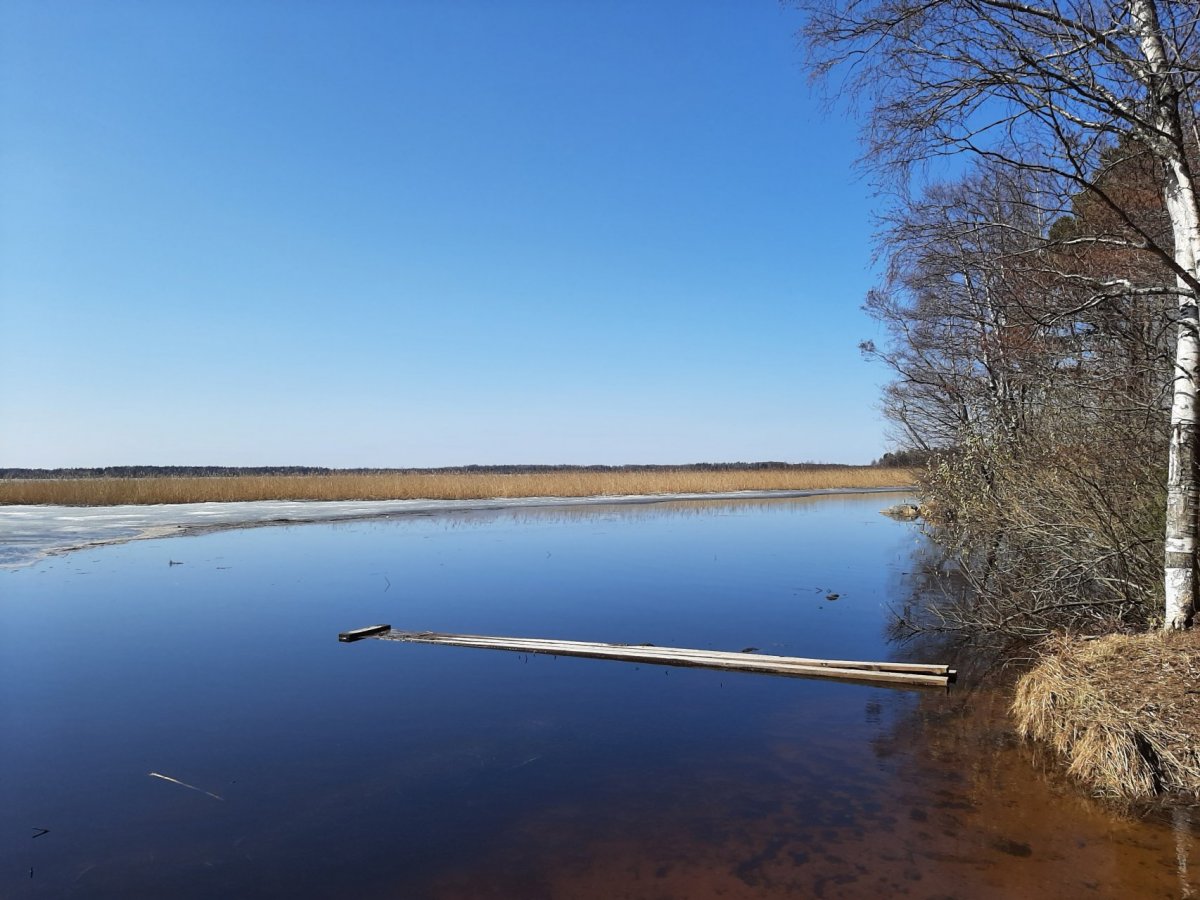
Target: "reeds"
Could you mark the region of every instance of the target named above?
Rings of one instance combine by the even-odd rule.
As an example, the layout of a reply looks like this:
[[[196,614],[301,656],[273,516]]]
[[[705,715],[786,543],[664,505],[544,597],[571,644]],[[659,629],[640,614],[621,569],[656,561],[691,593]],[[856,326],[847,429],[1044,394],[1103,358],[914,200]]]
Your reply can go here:
[[[1058,636],[1045,641],[1041,662],[1018,681],[1012,710],[1022,735],[1045,741],[1066,758],[1069,772],[1103,795],[1136,799],[1166,793],[1200,796],[1200,713],[1194,692],[1200,670],[1200,638],[1194,634],[1112,635],[1092,641]]]
[[[561,470],[523,474],[421,472],[356,474],[280,475],[241,475],[229,477],[174,477],[35,479],[0,480],[0,505],[41,504],[81,506],[270,500],[371,500],[613,496],[907,486],[912,483],[912,471],[903,469],[847,466],[815,466],[802,468],[701,470],[694,468],[638,470]]]

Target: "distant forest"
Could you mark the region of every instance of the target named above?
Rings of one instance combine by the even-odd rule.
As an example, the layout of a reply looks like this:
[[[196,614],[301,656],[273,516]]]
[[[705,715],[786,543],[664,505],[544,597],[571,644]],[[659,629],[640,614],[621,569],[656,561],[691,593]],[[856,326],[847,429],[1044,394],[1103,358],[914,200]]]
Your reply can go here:
[[[244,467],[212,466],[153,466],[145,465],[43,469],[31,468],[0,468],[0,479],[74,479],[107,478],[275,476],[296,476],[350,474],[356,475],[425,474],[536,474],[563,472],[738,471],[771,470],[799,470],[823,468],[853,468],[843,464],[819,463],[768,462],[698,463],[679,465],[475,465],[435,468],[353,468],[339,469],[309,466],[266,466]],[[888,453],[875,465],[897,465]]]

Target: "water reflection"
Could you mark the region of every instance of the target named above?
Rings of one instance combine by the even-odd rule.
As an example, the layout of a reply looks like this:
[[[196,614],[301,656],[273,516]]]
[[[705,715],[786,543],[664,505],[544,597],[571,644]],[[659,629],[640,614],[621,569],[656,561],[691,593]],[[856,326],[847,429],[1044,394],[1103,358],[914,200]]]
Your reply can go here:
[[[876,496],[819,500],[521,511],[231,532],[88,551],[0,576],[0,895],[20,897],[575,897],[1172,896],[1188,885],[1197,846],[1185,820],[1121,818],[1057,780],[1033,750],[1012,740],[997,696],[967,680],[949,694],[917,695],[875,687],[378,642],[337,644],[336,632],[380,620],[411,628],[736,648],[752,645],[797,655],[916,659],[961,650],[930,642],[889,643],[888,612],[912,585],[918,532],[876,514],[896,498]],[[197,790],[148,776],[160,772]]]

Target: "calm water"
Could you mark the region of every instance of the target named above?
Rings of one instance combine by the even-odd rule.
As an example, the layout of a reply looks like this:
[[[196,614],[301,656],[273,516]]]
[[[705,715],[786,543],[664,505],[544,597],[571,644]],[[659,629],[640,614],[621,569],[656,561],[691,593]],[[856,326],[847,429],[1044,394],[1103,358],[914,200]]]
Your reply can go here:
[[[994,696],[967,683],[943,693],[373,641],[339,645],[336,632],[382,621],[400,628],[635,642],[847,658],[921,658],[922,651],[886,640],[887,609],[905,600],[919,534],[876,513],[895,496],[855,497],[450,514],[383,521],[244,530],[86,550],[0,576],[0,897],[323,897],[538,898],[1184,896],[1200,887],[1189,865],[1200,853],[1186,816],[1121,816],[1063,784],[1034,752],[1013,740]]]

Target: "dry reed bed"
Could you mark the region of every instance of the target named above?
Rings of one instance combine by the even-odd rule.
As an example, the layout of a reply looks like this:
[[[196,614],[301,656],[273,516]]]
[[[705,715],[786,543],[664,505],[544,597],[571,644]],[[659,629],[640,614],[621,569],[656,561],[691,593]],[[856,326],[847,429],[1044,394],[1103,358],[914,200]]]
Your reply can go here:
[[[344,474],[281,476],[102,478],[47,480],[17,479],[0,481],[0,504],[44,504],[82,506],[271,500],[367,500],[617,496],[646,494],[713,493],[755,490],[798,490],[903,486],[913,483],[911,470],[867,467],[830,466],[799,469],[604,471],[573,471],[525,474],[457,473]]]
[[[1039,664],[1019,680],[1012,707],[1021,734],[1046,741],[1068,760],[1068,771],[1101,794],[1133,799],[1162,794],[1200,795],[1200,701],[1197,686],[1200,673],[1200,631],[1178,634],[1112,635],[1092,641],[1059,636],[1048,640]]]

